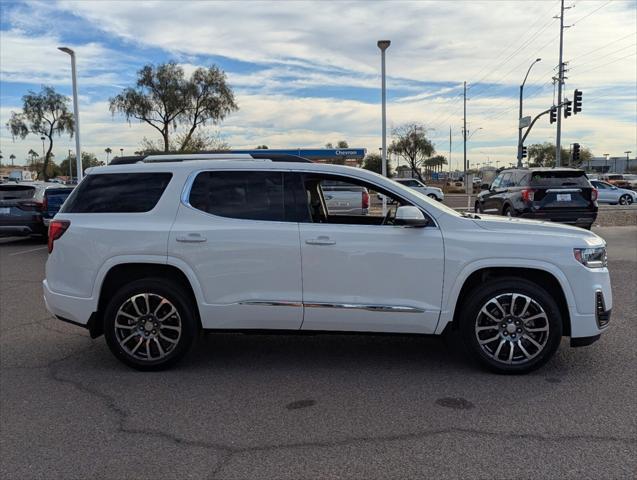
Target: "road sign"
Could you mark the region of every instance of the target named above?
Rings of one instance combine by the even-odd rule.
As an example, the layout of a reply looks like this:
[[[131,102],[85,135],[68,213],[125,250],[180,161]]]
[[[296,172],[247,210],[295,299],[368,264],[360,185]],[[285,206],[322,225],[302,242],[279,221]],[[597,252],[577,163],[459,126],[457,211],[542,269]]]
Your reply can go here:
[[[529,126],[531,122],[531,116],[528,116],[520,118],[519,123],[519,128],[525,128]]]

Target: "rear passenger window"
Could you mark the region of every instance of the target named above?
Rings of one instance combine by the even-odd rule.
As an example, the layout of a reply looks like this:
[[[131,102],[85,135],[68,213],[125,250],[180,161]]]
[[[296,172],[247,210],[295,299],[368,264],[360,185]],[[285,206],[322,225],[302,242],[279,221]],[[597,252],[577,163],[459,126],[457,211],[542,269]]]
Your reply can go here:
[[[279,172],[235,171],[217,171],[213,172],[202,172],[196,177],[190,193],[189,202],[191,206],[204,212],[223,217],[251,220],[286,221],[283,182],[283,174]]]
[[[95,174],[87,176],[69,197],[61,209],[61,213],[141,213],[150,211],[154,208],[172,178],[172,173],[156,172],[150,173],[129,173]]]

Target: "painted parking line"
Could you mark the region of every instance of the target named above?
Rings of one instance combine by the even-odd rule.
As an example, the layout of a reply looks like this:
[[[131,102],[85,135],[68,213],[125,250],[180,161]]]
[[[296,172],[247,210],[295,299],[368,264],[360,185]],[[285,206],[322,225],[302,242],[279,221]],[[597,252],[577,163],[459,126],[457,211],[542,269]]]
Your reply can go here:
[[[11,253],[9,256],[13,256],[18,255],[29,253],[41,250],[48,248],[47,246],[43,246],[41,247],[35,248],[23,251]]]

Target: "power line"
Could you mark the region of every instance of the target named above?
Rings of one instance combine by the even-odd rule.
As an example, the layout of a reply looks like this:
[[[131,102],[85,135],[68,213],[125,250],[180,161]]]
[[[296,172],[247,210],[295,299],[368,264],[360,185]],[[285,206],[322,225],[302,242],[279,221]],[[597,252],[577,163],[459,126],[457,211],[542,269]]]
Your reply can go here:
[[[492,66],[493,64],[486,66],[473,76],[477,77],[484,71],[488,69],[489,73],[474,82],[468,88],[469,91],[476,85],[486,78],[492,71],[496,70],[502,66],[519,51],[522,46],[523,48],[528,41],[528,39],[517,49],[511,53],[503,60],[494,67]],[[545,18],[546,13],[555,8],[553,3],[551,6],[546,10],[542,12],[524,34],[519,36],[518,39],[523,39],[541,20]],[[496,57],[496,61],[508,50],[514,47],[516,43],[515,42],[510,44],[499,53]],[[541,27],[542,31],[546,28]],[[536,33],[533,38],[538,34]],[[551,21],[547,22],[551,24]]]
[[[626,58],[628,58],[637,55],[637,52],[634,52],[627,55],[620,57],[609,62],[604,63],[596,66],[592,68],[577,72],[579,75],[601,68],[610,64],[615,63]]]
[[[605,48],[610,45],[611,45],[631,36],[637,36],[637,31],[636,31],[614,40],[604,45],[587,52],[585,52],[579,55],[572,58],[571,57],[571,61],[596,52]]]
[[[575,26],[576,25],[585,19],[589,17],[612,2],[612,0],[608,0],[608,1],[594,10],[576,20],[571,26]]]
[[[610,55],[623,51],[629,48],[634,48],[637,44],[637,43],[633,43],[635,44],[628,45],[616,50],[607,53],[602,56],[598,57],[595,57],[585,62],[577,64],[573,67],[572,66],[572,70],[578,70],[580,67],[591,64],[591,63],[595,63],[602,59],[606,58]]]

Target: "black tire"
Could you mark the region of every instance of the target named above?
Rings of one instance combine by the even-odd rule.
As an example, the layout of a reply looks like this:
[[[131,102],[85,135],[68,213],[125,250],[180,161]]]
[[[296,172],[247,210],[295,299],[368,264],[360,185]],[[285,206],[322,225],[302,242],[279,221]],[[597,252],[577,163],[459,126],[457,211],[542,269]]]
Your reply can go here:
[[[436,195],[429,193],[431,194],[427,194],[428,197],[434,200],[438,200],[438,197],[437,199]]]
[[[154,371],[161,370],[171,367],[186,355],[192,346],[199,329],[199,325],[191,298],[179,284],[163,278],[146,278],[134,281],[120,288],[113,296],[108,303],[104,313],[104,334],[108,345],[111,351],[120,361],[133,368],[144,371]],[[157,359],[143,359],[133,355],[124,349],[120,342],[115,326],[118,311],[133,297],[140,294],[148,294],[153,297],[166,299],[175,309],[178,315],[173,315],[170,319],[178,322],[181,329],[175,343],[166,344],[166,340],[160,340],[168,335],[154,339],[160,346],[151,347],[147,344],[156,345],[148,340],[146,347],[154,349],[160,356],[159,349],[164,342],[165,356]],[[136,334],[139,336],[133,337],[132,341],[139,339],[143,341],[141,332]],[[145,325],[145,321],[140,319],[139,323]],[[151,332],[142,331],[150,336]],[[161,329],[156,330],[161,336]],[[164,328],[171,328],[170,324]]]
[[[619,204],[622,205],[629,205],[633,203],[632,201],[632,197],[626,193],[619,198]]]
[[[530,281],[516,277],[507,277],[489,281],[476,288],[471,292],[461,308],[460,315],[460,332],[466,347],[475,359],[484,367],[494,372],[504,374],[522,374],[530,372],[545,364],[554,354],[560,344],[562,336],[562,318],[557,304],[553,298],[545,289]],[[512,341],[512,337],[517,335],[507,330],[507,317],[503,315],[502,322],[493,322],[497,327],[477,333],[478,322],[486,318],[481,312],[482,308],[487,306],[489,301],[494,298],[501,298],[506,311],[506,298],[514,298],[508,294],[520,294],[532,299],[536,303],[529,306],[528,319],[538,310],[532,310],[538,305],[544,311],[546,318],[524,323],[520,326],[525,329],[516,340]],[[501,357],[511,353],[510,349],[519,351],[510,364]],[[539,332],[535,333],[527,332],[526,328],[543,327],[547,325],[548,333]],[[483,341],[489,339],[494,333],[497,338],[487,345],[480,345],[479,337],[483,334]],[[544,347],[535,351],[535,347],[528,340],[529,336]],[[514,302],[520,314],[520,297]],[[528,353],[535,354],[532,358],[528,359]],[[493,352],[501,358],[493,357]],[[522,355],[527,355],[516,361]],[[515,318],[512,326],[516,324]],[[523,349],[518,345],[523,344]]]
[[[505,205],[507,206],[504,206],[502,213],[503,216],[513,217],[517,216],[515,214],[515,212],[509,205]]]

